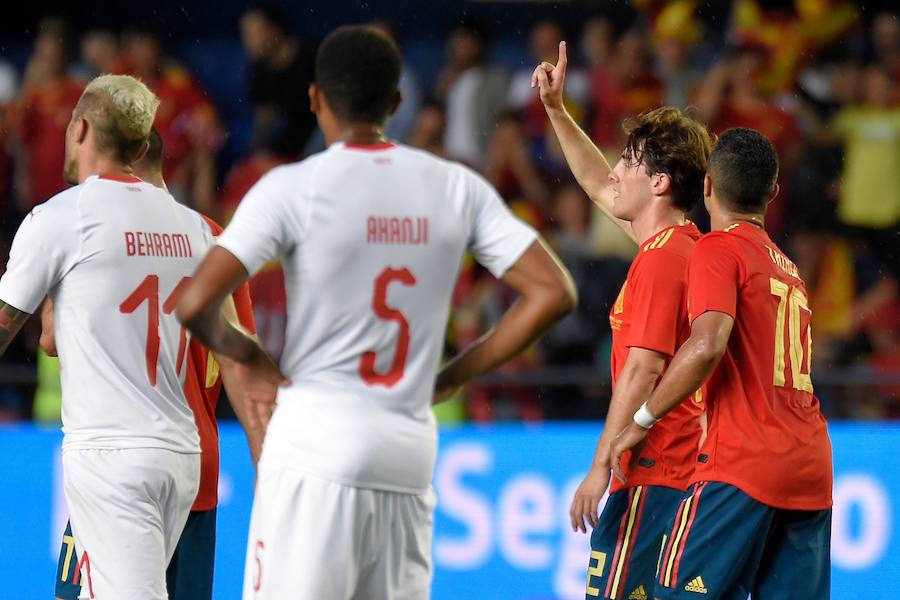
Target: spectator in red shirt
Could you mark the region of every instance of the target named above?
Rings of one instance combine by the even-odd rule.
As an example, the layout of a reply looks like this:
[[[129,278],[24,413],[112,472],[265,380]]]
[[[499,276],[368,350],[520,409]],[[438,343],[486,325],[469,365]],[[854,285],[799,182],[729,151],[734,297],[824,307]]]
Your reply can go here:
[[[15,196],[20,212],[27,212],[35,205],[48,199],[66,187],[62,177],[64,158],[64,140],[66,128],[72,112],[82,92],[83,85],[67,75],[66,30],[64,24],[57,20],[46,20],[41,24],[32,55],[27,65],[22,89],[18,99],[13,103],[11,119],[15,135],[16,148],[15,153],[16,167]]]
[[[802,151],[800,136],[794,116],[762,94],[759,83],[766,63],[766,53],[761,47],[746,45],[730,49],[712,69],[697,94],[696,103],[698,117],[708,124],[714,133],[719,134],[728,129],[740,127],[754,129],[769,139],[778,153],[782,168],[779,174],[780,196],[769,208],[767,216],[767,230],[774,235],[780,233],[784,225],[785,213],[789,191],[786,187],[786,180]]]
[[[217,218],[214,199],[216,178],[214,157],[222,142],[222,132],[216,109],[205,93],[185,68],[164,59],[160,40],[155,32],[148,30],[131,30],[124,38],[124,53],[129,73],[139,78],[148,85],[161,100],[154,124],[163,140],[165,149],[164,170],[171,193],[179,200],[203,213]]]
[[[593,69],[590,79],[591,93],[594,110],[591,133],[600,148],[619,147],[624,143],[621,123],[624,118],[637,115],[662,103],[663,95],[662,84],[652,71],[649,56],[649,43],[645,31],[635,29],[624,34],[617,43],[612,59],[606,65]]]

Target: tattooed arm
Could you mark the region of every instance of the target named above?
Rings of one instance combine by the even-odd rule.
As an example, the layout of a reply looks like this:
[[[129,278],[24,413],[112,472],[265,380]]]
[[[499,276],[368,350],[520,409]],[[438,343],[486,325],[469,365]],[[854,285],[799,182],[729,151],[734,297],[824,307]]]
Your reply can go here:
[[[0,299],[0,355],[4,354],[13,339],[31,315],[14,307]]]

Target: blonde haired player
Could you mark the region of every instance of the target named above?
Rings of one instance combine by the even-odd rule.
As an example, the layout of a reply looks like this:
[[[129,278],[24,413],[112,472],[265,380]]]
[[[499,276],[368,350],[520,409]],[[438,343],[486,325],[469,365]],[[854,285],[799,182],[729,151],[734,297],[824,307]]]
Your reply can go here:
[[[13,336],[48,294],[54,305],[54,333],[62,368],[63,471],[65,492],[78,552],[78,569],[84,597],[104,599],[166,599],[165,571],[197,493],[200,470],[199,438],[193,415],[183,393],[189,340],[172,313],[180,291],[212,242],[210,229],[198,214],[178,204],[168,193],[135,177],[131,166],[144,152],[159,101],[143,83],[131,77],[104,75],[90,82],[73,111],[66,133],[65,180],[74,186],[35,208],[22,222],[13,242],[7,270],[0,281],[0,351],[5,350]]]

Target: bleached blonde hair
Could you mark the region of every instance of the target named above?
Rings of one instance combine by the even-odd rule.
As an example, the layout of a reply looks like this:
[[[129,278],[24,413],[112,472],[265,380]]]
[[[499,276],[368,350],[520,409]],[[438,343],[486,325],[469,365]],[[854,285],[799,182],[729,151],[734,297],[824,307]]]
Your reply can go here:
[[[101,75],[92,80],[85,89],[76,109],[76,116],[85,116],[95,126],[95,139],[99,149],[114,152],[117,158],[128,165],[136,158],[149,136],[160,101],[154,93],[139,79],[125,75]]]

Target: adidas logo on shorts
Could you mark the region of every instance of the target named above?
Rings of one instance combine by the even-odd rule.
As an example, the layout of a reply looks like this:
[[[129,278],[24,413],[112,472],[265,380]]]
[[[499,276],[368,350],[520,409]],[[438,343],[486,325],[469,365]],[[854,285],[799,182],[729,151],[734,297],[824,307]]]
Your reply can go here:
[[[628,597],[628,600],[649,600],[643,585],[641,585],[633,591]]]
[[[708,593],[708,589],[706,588],[702,579],[699,575],[697,577],[688,583],[685,587],[685,591],[706,594]]]

